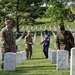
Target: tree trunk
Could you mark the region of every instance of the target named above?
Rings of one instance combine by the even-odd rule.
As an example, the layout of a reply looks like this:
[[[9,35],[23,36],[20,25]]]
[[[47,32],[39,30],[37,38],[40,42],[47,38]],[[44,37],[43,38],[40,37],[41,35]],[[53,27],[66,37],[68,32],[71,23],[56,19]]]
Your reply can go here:
[[[16,17],[16,32],[20,33],[18,32],[20,32],[19,29],[19,19],[17,15]]]
[[[16,32],[20,33],[18,32],[20,32],[19,29],[19,21],[18,12],[19,4],[19,0],[17,0],[16,12]]]

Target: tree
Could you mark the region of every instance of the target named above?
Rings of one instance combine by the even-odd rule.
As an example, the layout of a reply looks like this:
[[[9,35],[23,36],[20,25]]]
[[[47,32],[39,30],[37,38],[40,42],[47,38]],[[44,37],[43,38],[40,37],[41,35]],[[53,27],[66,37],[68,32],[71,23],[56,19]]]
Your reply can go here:
[[[14,10],[13,4],[13,0],[0,0],[0,16],[1,20],[0,21],[0,25],[3,25],[5,20],[10,19],[13,21],[16,21],[13,19],[15,18],[14,15],[13,8]],[[16,24],[14,22],[12,23]]]
[[[66,6],[68,5],[66,5],[69,0],[64,1],[66,0],[50,0],[48,4],[49,6],[46,13],[50,18],[52,20],[50,21],[57,24],[61,24],[59,25],[64,24],[64,21],[71,21],[72,19],[73,18],[71,12],[72,14],[71,10]]]
[[[28,24],[33,24],[34,23],[36,18],[39,17],[43,17],[41,16],[45,13],[43,12],[47,9],[45,7],[45,9],[44,11],[43,7],[40,7],[43,2],[43,0],[1,0],[0,3],[2,7],[1,9],[1,13],[4,14],[0,16],[3,17],[3,21],[5,21],[7,19],[11,19],[15,22],[13,22],[14,24],[13,24],[15,27],[15,25],[14,25],[16,23],[16,27],[17,30],[15,31],[20,32],[19,29],[19,25],[25,25],[25,23]]]

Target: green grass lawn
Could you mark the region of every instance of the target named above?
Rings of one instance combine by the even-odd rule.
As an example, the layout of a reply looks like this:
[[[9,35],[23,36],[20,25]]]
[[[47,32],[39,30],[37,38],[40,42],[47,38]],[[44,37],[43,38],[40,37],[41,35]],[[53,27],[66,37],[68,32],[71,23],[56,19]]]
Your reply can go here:
[[[71,75],[69,74],[70,72],[69,68],[68,70],[56,70],[56,64],[51,64],[50,60],[46,59],[43,53],[42,49],[42,45],[40,45],[40,36],[37,36],[36,44],[35,44],[32,57],[30,60],[27,60],[23,61],[22,65],[16,65],[16,71],[14,72],[5,72],[1,70],[0,71],[0,75]],[[25,40],[23,39],[17,44],[21,46],[21,50],[24,50],[25,49],[23,41]],[[53,44],[55,41],[53,37],[53,36],[50,37],[54,40],[51,42],[50,48],[51,46],[51,49],[56,49],[52,47],[54,47]]]
[[[14,72],[5,72],[1,70],[0,71],[0,75],[70,75],[70,65],[68,70],[56,70],[56,64],[51,64],[50,60],[46,59],[43,53],[42,49],[42,45],[40,45],[40,26],[42,26],[42,30],[46,29],[45,28],[44,29],[45,25],[50,32],[50,30],[49,26],[51,26],[53,31],[54,31],[54,24],[53,24],[48,21],[50,21],[49,17],[47,20],[46,18],[40,19],[39,18],[35,21],[40,22],[41,22],[41,24],[37,24],[39,33],[37,36],[36,41],[36,43],[34,47],[32,58],[29,60],[27,60],[23,61],[22,65],[16,65],[16,71]],[[23,39],[16,45],[19,45],[21,47],[20,50],[21,51],[25,50],[24,41],[24,39]],[[56,50],[56,48],[54,48],[54,44],[55,40],[53,36],[52,35],[51,33],[52,43],[51,41],[50,47],[52,50]],[[75,25],[75,21],[71,23],[69,22],[65,23],[67,26],[67,23],[70,27],[70,28],[74,29],[75,27],[74,23]],[[35,31],[36,25],[36,23],[33,27],[33,31]],[[28,26],[30,28],[28,29],[29,31],[31,26],[26,25],[25,28]],[[58,26],[55,27],[58,29]],[[25,31],[24,29],[23,31]]]

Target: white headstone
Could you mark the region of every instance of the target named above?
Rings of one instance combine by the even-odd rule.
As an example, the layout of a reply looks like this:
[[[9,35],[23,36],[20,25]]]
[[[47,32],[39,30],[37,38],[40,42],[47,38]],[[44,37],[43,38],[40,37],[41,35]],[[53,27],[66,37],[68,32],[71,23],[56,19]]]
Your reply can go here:
[[[45,31],[47,29],[45,25]]]
[[[52,42],[52,38],[50,36],[50,42]]]
[[[4,71],[15,71],[16,65],[16,54],[12,52],[7,52],[9,53],[5,53],[4,56]]]
[[[50,30],[52,30],[51,26],[49,26]]]
[[[34,45],[36,42],[36,32],[35,30],[33,41]]]
[[[51,54],[52,50],[50,48],[48,51],[48,59],[51,60]]]
[[[52,33],[55,39],[56,39],[56,35],[53,30]]]
[[[20,46],[18,46],[18,51],[20,51]]]
[[[16,55],[16,64],[22,64],[23,56],[22,52],[17,52]]]
[[[0,47],[0,66],[1,64],[2,56],[1,49]]]
[[[26,31],[28,31],[28,25],[26,28]]]
[[[22,38],[24,35],[24,31],[18,39],[16,39],[16,43],[18,43]]]
[[[57,53],[57,69],[63,70],[64,69],[68,69],[68,62],[69,52],[66,50],[58,50]]]
[[[54,30],[57,31],[56,27],[54,25]]]
[[[36,31],[38,27],[36,25]]]
[[[32,31],[33,27],[31,26],[30,30]]]
[[[41,30],[41,43],[43,40],[43,35]]]
[[[50,55],[51,59],[51,63],[56,64],[57,52],[56,50],[52,50],[51,53],[51,57]]]
[[[70,71],[70,75],[75,75],[75,48],[72,48],[71,51],[71,60]]]
[[[26,60],[27,59],[26,54],[26,50],[22,51],[23,56],[23,60]]]
[[[54,48],[58,48],[56,46],[56,43],[54,43]]]

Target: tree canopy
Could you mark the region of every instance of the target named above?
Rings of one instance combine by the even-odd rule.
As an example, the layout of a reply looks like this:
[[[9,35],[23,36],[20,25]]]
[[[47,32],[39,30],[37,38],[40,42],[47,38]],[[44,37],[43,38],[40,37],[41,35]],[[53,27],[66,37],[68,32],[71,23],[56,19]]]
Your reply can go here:
[[[41,5],[42,5],[44,1],[42,0],[0,0],[0,18],[1,26],[6,19],[10,19],[15,22],[13,22],[14,24],[13,23],[14,27],[16,23],[17,31],[18,33],[19,31],[19,25],[23,25],[28,24],[34,25],[32,24],[34,23],[36,18],[41,17],[43,16],[46,10],[46,7],[41,7]]]
[[[33,25],[35,23],[35,19],[39,17],[41,18],[41,17],[45,16],[45,11],[46,13],[47,16],[50,17],[51,21],[51,22],[56,23],[61,23],[61,24],[65,22],[63,21],[74,21],[75,15],[71,12],[73,11],[75,11],[74,9],[75,7],[75,5],[71,5],[71,8],[68,7],[67,4],[69,1],[70,0],[0,0],[0,26],[3,26],[5,20],[10,19],[13,21],[13,26],[17,26],[16,27],[17,30],[15,31],[19,32],[19,26],[22,25],[28,24]],[[41,5],[45,4],[46,6],[44,7]],[[47,12],[46,10],[47,8]]]
[[[67,2],[68,4],[69,0],[64,1],[66,0],[50,0],[48,4],[48,8],[46,14],[50,17],[51,21],[52,22],[58,24],[63,24],[65,20],[66,21],[74,21],[74,17],[70,9],[71,8],[67,6]]]

